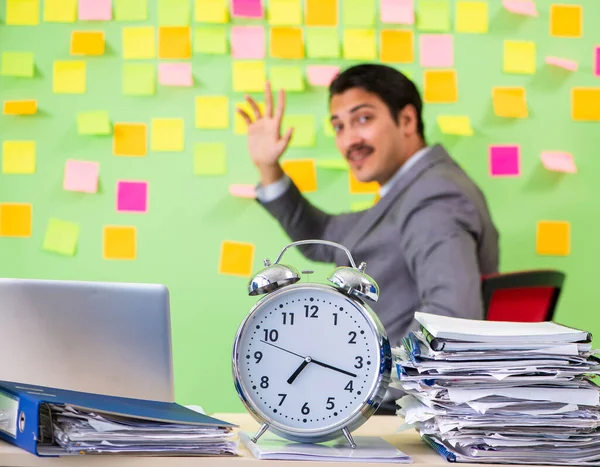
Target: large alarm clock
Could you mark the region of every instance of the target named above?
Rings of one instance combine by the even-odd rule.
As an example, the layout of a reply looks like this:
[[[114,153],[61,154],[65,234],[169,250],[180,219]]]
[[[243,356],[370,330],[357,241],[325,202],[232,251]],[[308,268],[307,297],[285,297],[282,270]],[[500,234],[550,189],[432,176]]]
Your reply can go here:
[[[391,351],[384,327],[367,302],[376,302],[379,296],[379,288],[375,281],[365,273],[366,263],[357,267],[348,249],[336,243],[322,240],[304,240],[291,243],[283,249],[273,265],[265,258],[265,267],[251,278],[248,291],[251,296],[264,295],[252,308],[238,329],[233,347],[233,375],[238,395],[248,411],[262,425],[252,439],[255,443],[267,430],[291,441],[316,443],[344,437],[352,447],[356,446],[351,433],[365,422],[378,408],[390,383]],[[284,253],[289,247],[317,243],[343,249],[348,256],[351,267],[337,267],[328,278],[329,283],[300,282],[300,274],[293,266],[279,263]]]

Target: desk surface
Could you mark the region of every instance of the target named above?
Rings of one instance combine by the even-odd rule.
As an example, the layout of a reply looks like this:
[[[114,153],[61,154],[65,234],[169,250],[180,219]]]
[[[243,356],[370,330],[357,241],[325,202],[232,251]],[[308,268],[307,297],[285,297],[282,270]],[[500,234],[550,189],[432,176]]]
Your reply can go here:
[[[241,457],[173,457],[83,456],[69,456],[58,458],[40,458],[9,444],[0,441],[0,466],[21,467],[75,466],[96,467],[180,467],[203,466],[232,467],[245,467],[256,466],[256,462],[262,462],[267,467],[274,467],[281,466],[292,467],[307,463],[296,461],[257,460],[246,450],[244,446],[240,445]],[[362,435],[381,436],[401,450],[412,457],[414,465],[423,466],[430,466],[449,465],[446,461],[423,443],[414,430],[397,431],[402,422],[401,418],[393,416],[374,416],[355,432],[355,436]],[[241,430],[256,431],[259,426],[248,414],[213,414],[218,418],[239,425]],[[357,466],[356,463],[322,462],[311,462],[309,467],[316,467]],[[469,464],[473,467],[483,464]],[[382,466],[387,464],[376,464]]]

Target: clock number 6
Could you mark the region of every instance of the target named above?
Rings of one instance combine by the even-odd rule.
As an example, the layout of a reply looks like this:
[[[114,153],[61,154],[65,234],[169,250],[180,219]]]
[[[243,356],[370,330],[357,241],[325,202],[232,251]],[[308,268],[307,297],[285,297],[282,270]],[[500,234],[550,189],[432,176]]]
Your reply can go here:
[[[307,404],[309,404],[306,402],[302,407],[301,411],[303,415],[308,415],[310,412],[310,410]]]

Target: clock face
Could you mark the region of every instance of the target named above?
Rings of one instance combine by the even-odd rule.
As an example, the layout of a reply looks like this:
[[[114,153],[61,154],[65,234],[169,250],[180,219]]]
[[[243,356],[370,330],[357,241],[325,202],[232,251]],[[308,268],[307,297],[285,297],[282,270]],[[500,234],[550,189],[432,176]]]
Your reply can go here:
[[[256,410],[274,423],[293,430],[321,430],[344,423],[368,399],[378,380],[380,364],[380,342],[372,323],[361,311],[355,302],[330,286],[290,285],[263,300],[246,322],[240,334],[235,359],[244,393]]]

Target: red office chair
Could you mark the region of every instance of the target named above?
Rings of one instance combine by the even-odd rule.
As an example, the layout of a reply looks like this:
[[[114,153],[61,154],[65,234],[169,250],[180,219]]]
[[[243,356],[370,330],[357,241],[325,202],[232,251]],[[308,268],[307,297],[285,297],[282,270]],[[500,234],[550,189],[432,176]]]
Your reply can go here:
[[[485,320],[496,321],[535,322],[552,320],[565,277],[565,273],[555,270],[531,270],[506,273],[499,273],[482,276],[482,293],[484,305]]]

